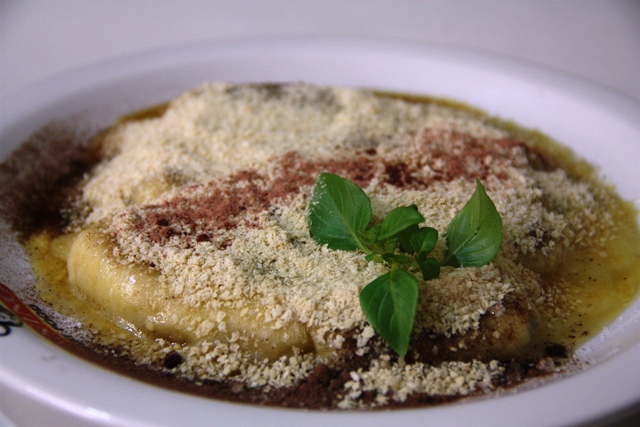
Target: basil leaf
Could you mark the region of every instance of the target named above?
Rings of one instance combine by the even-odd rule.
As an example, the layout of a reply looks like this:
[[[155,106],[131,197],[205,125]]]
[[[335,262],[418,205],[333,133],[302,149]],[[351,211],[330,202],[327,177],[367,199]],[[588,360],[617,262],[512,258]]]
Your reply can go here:
[[[423,227],[418,230],[411,236],[410,243],[413,250],[417,255],[419,257],[425,257],[432,252],[437,242],[438,238],[438,233],[436,229],[429,227]]]
[[[404,270],[393,270],[379,277],[367,285],[360,293],[360,303],[363,311],[373,327],[392,349],[403,357],[407,352],[416,312],[418,296],[418,281],[414,276]]]
[[[449,225],[446,236],[448,247],[448,254],[442,264],[457,266],[482,266],[492,261],[499,249],[502,241],[502,222],[499,214],[493,202],[486,193],[480,181],[476,179],[476,190],[470,199],[463,208],[453,219]]]
[[[402,252],[411,254],[415,252],[411,244],[411,240],[414,234],[418,232],[419,228],[417,224],[409,227],[397,234],[399,246],[399,248]]]
[[[408,264],[410,263],[410,259],[405,255],[401,254],[389,253],[385,253],[381,255],[383,260],[388,263],[391,264]]]
[[[370,252],[367,247],[362,234],[369,223],[371,218],[371,204],[369,198],[360,187],[346,179],[330,173],[322,173],[317,180],[309,207],[308,224],[311,235],[318,244],[327,244],[330,249],[353,250],[361,249],[366,253]]]
[[[438,277],[440,273],[440,263],[434,258],[430,257],[428,258],[417,258],[416,261],[420,269],[422,274],[425,281],[434,279]]]
[[[377,234],[376,239],[377,241],[388,239],[408,228],[416,225],[424,221],[424,217],[419,213],[415,204],[411,206],[406,206],[398,207],[389,212],[389,213],[377,227]]]

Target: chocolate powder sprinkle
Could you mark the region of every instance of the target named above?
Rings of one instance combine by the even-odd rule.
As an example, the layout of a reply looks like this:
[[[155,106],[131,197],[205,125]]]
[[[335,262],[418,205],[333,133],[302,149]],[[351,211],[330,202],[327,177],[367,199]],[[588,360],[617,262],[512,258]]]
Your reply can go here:
[[[185,193],[159,204],[145,205],[136,221],[137,230],[147,235],[152,242],[157,243],[165,242],[175,236],[187,237],[196,234],[196,240],[205,241],[208,234],[217,230],[229,230],[239,226],[260,227],[255,215],[269,208],[275,200],[283,200],[293,194],[299,193],[303,187],[307,187],[313,184],[318,174],[324,171],[345,175],[360,185],[366,186],[372,180],[375,169],[374,162],[367,158],[361,158],[312,162],[304,160],[298,153],[291,152],[273,159],[275,166],[274,178],[269,179],[252,170],[242,170],[230,177],[220,181],[212,181],[205,184],[186,187]]]
[[[68,220],[60,207],[68,204],[73,198],[76,191],[74,187],[82,177],[98,160],[98,148],[91,144],[91,139],[78,130],[78,123],[62,122],[53,122],[36,132],[0,165],[0,215],[9,222],[19,235],[25,236],[36,227],[41,227],[43,223],[57,227],[60,223]]]

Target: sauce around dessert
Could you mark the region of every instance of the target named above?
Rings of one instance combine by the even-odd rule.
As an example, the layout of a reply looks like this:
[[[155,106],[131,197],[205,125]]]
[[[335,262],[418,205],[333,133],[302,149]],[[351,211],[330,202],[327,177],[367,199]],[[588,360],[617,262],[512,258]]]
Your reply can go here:
[[[426,405],[490,392],[538,376],[561,372],[569,368],[573,350],[601,329],[638,295],[640,239],[636,210],[596,177],[593,169],[544,136],[455,103],[408,96],[307,85],[251,85],[209,84],[187,93],[158,108],[125,117],[67,158],[75,167],[60,173],[57,189],[40,198],[50,215],[38,216],[21,228],[28,231],[25,241],[36,275],[40,298],[77,323],[66,332],[108,365],[165,385],[229,400],[294,407],[350,409]],[[497,256],[486,266],[457,268],[443,266],[436,280],[418,280],[418,307],[407,356],[399,357],[378,335],[362,312],[358,296],[363,287],[389,269],[385,264],[367,261],[361,254],[321,246],[310,235],[307,216],[314,185],[322,171],[346,177],[365,190],[371,200],[374,224],[398,206],[415,205],[428,225],[440,233],[433,253],[441,260],[446,252],[446,226],[474,192],[476,178],[481,180],[502,218],[503,240]]]

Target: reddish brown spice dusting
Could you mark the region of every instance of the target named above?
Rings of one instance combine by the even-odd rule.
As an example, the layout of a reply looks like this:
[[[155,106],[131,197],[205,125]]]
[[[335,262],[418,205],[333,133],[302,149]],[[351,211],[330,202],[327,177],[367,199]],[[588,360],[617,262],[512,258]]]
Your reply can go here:
[[[379,161],[365,157],[355,157],[351,158],[313,161],[306,160],[298,152],[289,152],[277,159],[278,166],[280,177],[276,179],[276,183],[282,186],[286,186],[282,181],[289,183],[296,182],[299,184],[296,189],[297,192],[301,186],[308,186],[314,184],[319,174],[326,171],[346,177],[361,186],[367,186],[377,173],[376,166]],[[287,188],[292,184],[286,184]]]
[[[220,183],[211,182],[205,185],[207,189],[204,196],[189,198],[183,196],[177,197],[159,205],[150,205],[143,208],[144,216],[137,224],[140,230],[146,233],[153,242],[161,242],[183,233],[196,231],[199,239],[203,239],[207,235],[207,231],[218,229],[232,229],[238,225],[238,217],[248,212],[258,212],[267,208],[272,198],[268,190],[264,190],[264,180],[255,173],[247,171],[243,171]],[[241,182],[245,184],[239,191],[229,184]]]
[[[98,151],[89,138],[80,134],[73,123],[53,123],[44,127],[30,137],[28,141],[15,150],[0,166],[0,216],[8,221],[20,236],[28,235],[35,227],[50,226],[56,228],[66,224],[68,218],[58,208],[67,204],[75,190],[74,186],[82,177],[83,173],[89,170],[98,160]]]
[[[232,229],[241,224],[258,227],[258,220],[252,220],[253,215],[268,209],[274,200],[284,199],[290,195],[299,193],[304,186],[312,186],[321,172],[328,171],[347,177],[360,185],[367,185],[374,176],[374,169],[372,159],[359,158],[329,161],[313,162],[303,159],[298,153],[290,152],[274,160],[277,164],[275,178],[270,180],[251,170],[243,170],[222,181],[214,181],[204,184],[204,188],[193,185],[194,195],[180,196],[160,204],[145,206],[136,224],[138,230],[146,234],[152,242],[161,243],[175,236],[196,234],[196,241],[204,241],[209,239],[209,233],[219,229]]]
[[[410,187],[419,183],[426,186],[426,182],[423,180],[417,180],[414,175],[415,171],[412,171],[408,164],[402,162],[394,164],[385,164],[385,172],[387,176],[385,182],[397,187],[400,188]]]
[[[476,138],[466,134],[445,131],[429,130],[420,137],[425,149],[430,155],[430,165],[437,172],[433,180],[444,181],[450,181],[457,178],[473,179],[477,178],[484,179],[491,174],[496,174],[491,169],[491,162],[495,159],[505,159],[513,164],[514,149],[519,148],[527,149],[521,141],[509,139]],[[463,144],[464,150],[450,149],[451,145],[459,146]],[[444,165],[442,168],[434,167],[435,163]],[[506,179],[506,176],[497,176],[501,179]]]
[[[236,228],[241,222],[244,226],[259,227],[256,214],[268,209],[275,200],[282,200],[293,194],[297,194],[305,187],[312,187],[319,174],[326,171],[345,177],[365,188],[376,175],[382,182],[400,188],[425,189],[435,181],[450,181],[458,178],[473,179],[477,178],[484,179],[491,173],[491,162],[496,160],[514,162],[514,149],[531,150],[519,141],[508,139],[475,138],[470,136],[451,132],[430,130],[416,137],[418,141],[418,154],[407,162],[401,161],[393,162],[370,156],[375,153],[375,149],[369,149],[365,155],[350,158],[323,160],[307,160],[299,152],[289,152],[273,159],[275,165],[274,178],[264,177],[254,170],[242,170],[223,180],[190,187],[194,193],[180,196],[160,204],[146,206],[136,225],[152,242],[161,243],[175,236],[195,236],[197,242],[207,241],[215,230]],[[420,174],[421,170],[431,170],[431,175]],[[456,148],[463,143],[466,148],[462,151]],[[497,175],[501,180],[508,177]]]

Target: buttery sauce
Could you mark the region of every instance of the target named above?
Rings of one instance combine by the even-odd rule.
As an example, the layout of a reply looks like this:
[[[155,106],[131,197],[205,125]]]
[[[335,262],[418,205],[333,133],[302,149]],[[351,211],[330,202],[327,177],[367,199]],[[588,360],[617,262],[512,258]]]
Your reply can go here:
[[[583,344],[609,324],[638,296],[640,277],[637,267],[640,262],[640,253],[638,249],[639,236],[635,224],[635,212],[628,207],[624,209],[624,204],[616,219],[620,226],[617,237],[608,247],[609,252],[605,255],[594,251],[577,251],[570,254],[557,265],[554,270],[547,272],[543,269],[541,273],[550,292],[563,295],[563,304],[543,306],[542,314],[542,323],[538,325],[539,337],[549,342],[561,343],[571,350]]]

